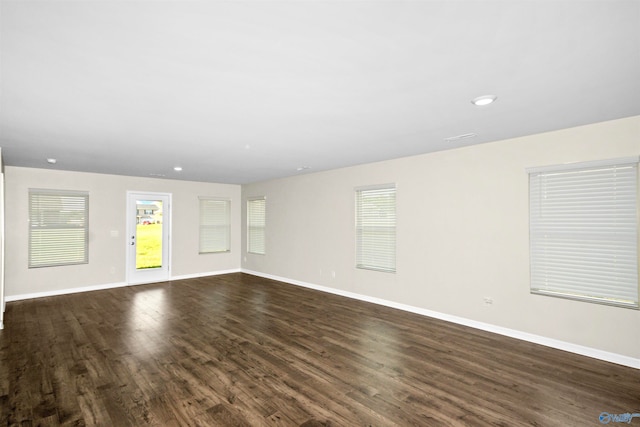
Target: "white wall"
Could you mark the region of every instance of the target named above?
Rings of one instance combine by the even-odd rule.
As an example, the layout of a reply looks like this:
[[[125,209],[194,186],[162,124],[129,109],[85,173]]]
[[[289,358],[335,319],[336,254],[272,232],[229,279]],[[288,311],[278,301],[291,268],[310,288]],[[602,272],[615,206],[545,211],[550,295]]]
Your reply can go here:
[[[528,167],[640,155],[640,116],[625,119],[407,158],[247,185],[243,186],[243,197],[267,196],[267,255],[248,255],[243,241],[243,268],[273,276],[391,301],[544,337],[640,360],[640,311],[529,294],[528,218]],[[391,274],[355,269],[354,187],[392,182],[397,184],[397,274]],[[493,297],[493,305],[484,305],[483,297]]]
[[[177,277],[212,273],[231,270],[239,270],[241,231],[239,218],[241,210],[240,203],[241,186],[236,185],[218,184],[85,173],[14,167],[5,167],[6,193],[6,288],[7,299],[21,295],[48,293],[79,288],[122,283],[126,280],[126,213],[127,191],[172,193],[172,267],[171,276]],[[28,268],[28,188],[42,188],[89,191],[89,264],[65,266],[32,269]],[[198,254],[199,230],[199,196],[227,197],[231,199],[232,217],[231,252],[220,254]],[[118,237],[111,237],[111,231],[117,231]]]

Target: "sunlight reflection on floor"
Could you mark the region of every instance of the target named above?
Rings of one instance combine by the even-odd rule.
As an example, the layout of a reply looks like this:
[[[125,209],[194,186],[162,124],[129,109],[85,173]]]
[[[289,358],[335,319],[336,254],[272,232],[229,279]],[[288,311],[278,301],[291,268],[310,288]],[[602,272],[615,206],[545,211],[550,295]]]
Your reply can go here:
[[[166,290],[162,288],[143,290],[136,293],[133,299],[126,323],[129,330],[124,336],[131,353],[140,356],[152,356],[164,350],[167,344],[167,336],[169,336],[167,329],[167,303]]]

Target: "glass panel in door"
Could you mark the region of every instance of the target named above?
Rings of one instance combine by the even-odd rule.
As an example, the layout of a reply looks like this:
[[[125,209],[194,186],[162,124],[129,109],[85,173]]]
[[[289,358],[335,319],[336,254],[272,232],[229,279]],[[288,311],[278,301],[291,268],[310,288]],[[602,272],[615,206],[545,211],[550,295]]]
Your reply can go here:
[[[138,199],[136,202],[136,234],[137,238],[136,251],[136,269],[162,268],[163,240],[163,204],[162,200],[144,200]]]

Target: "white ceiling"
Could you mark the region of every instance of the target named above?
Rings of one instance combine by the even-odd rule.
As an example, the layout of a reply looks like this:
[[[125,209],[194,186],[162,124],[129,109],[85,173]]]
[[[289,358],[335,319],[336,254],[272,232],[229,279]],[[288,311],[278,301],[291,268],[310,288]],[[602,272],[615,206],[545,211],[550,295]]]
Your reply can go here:
[[[0,145],[6,165],[82,171],[227,183],[246,183],[459,147],[640,114],[640,1],[599,0],[411,1],[44,1],[2,1],[0,7]],[[497,94],[498,100],[488,107],[475,107],[469,100],[484,94]],[[445,138],[470,133],[476,137],[447,143]],[[48,165],[45,158],[57,158],[57,165]],[[175,165],[183,166],[183,172],[172,171]]]

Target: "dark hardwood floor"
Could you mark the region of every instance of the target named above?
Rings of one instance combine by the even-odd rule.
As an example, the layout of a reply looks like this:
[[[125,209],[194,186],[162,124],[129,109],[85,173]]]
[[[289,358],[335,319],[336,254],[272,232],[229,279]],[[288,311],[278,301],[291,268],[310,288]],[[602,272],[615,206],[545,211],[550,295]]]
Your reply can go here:
[[[131,287],[8,303],[5,329],[0,332],[0,425],[203,426],[432,426],[481,425],[598,426],[600,413],[640,413],[640,371],[425,317],[239,273],[213,277]],[[632,419],[631,424],[640,425],[640,419]]]

